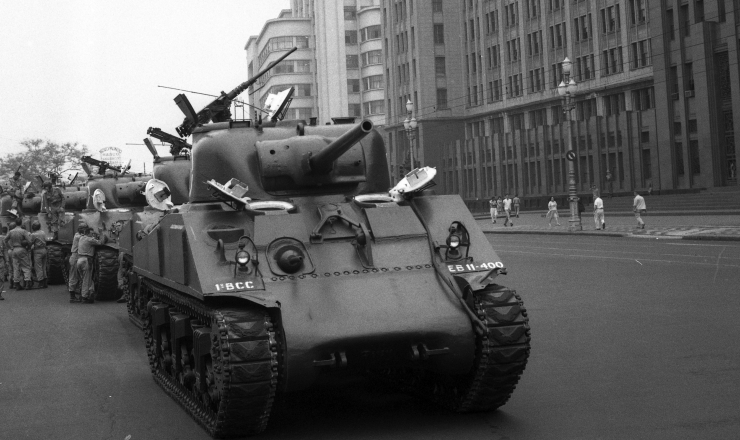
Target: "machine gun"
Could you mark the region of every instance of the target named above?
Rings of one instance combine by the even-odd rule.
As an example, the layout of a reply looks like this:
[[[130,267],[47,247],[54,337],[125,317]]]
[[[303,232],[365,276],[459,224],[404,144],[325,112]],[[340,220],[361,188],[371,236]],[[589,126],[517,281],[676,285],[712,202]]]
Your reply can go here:
[[[80,160],[82,163],[92,165],[98,167],[98,174],[103,175],[108,168],[119,173],[123,174],[130,169],[130,162],[125,166],[121,167],[110,165],[108,162],[95,159],[89,156],[82,156]]]
[[[184,138],[189,136],[197,126],[205,124],[210,121],[217,122],[221,122],[229,120],[231,116],[230,108],[232,100],[253,84],[263,75],[283,60],[298,49],[294,47],[276,60],[270,63],[266,68],[259,72],[253,77],[241,84],[228,93],[222,91],[220,96],[215,99],[201,110],[196,113],[186,96],[184,94],[180,94],[175,98],[175,102],[185,115],[185,118],[182,124],[176,128],[177,133]]]
[[[188,150],[192,150],[192,145],[181,139],[175,136],[170,134],[163,131],[159,128],[153,127],[148,127],[147,134],[163,142],[171,143],[170,154],[174,156],[178,155],[183,149]],[[156,150],[152,153],[156,156]],[[150,144],[147,144],[148,149]]]

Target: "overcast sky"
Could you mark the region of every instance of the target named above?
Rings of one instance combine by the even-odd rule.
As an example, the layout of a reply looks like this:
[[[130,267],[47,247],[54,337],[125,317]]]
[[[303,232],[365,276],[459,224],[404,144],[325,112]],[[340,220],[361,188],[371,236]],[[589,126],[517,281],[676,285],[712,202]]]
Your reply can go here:
[[[179,91],[157,88],[161,85],[212,94],[230,90],[248,78],[245,46],[249,36],[258,34],[267,19],[277,18],[280,9],[289,9],[289,0],[199,0],[68,0],[60,2],[44,0],[0,0],[0,156],[20,151],[19,142],[28,138],[49,139],[56,142],[77,142],[88,146],[93,151],[112,146],[124,149],[124,159],[133,157],[134,170],[142,171],[144,161],[151,170],[151,156],[144,146],[126,146],[125,143],[142,143],[148,127],[153,126],[176,135],[175,128],[184,118],[173,100]],[[197,112],[213,98],[187,94]],[[167,154],[168,148],[160,148],[160,154]]]

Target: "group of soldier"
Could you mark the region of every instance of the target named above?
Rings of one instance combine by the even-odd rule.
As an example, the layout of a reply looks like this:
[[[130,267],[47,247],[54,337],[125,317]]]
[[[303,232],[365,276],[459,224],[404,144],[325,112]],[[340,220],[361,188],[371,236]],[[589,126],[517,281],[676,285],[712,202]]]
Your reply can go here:
[[[93,259],[95,246],[106,243],[106,235],[100,239],[96,238],[93,228],[81,223],[73,239],[69,261],[70,264],[68,288],[70,296],[70,303],[81,303],[90,304],[94,303],[93,264]]]
[[[2,227],[0,238],[0,300],[3,300],[1,287],[8,279],[11,283],[11,287],[19,290],[37,288],[46,288],[48,284],[46,269],[47,265],[46,232],[41,229],[41,225],[37,220],[32,221],[23,213],[23,199],[34,194],[26,192],[27,186],[21,176],[20,171],[16,171],[11,181],[0,192],[0,196],[6,194],[10,196],[12,200],[11,208],[7,213],[16,218],[8,222],[8,226]],[[41,212],[45,213],[51,234],[56,238],[64,217],[64,197],[62,189],[45,180],[42,184],[41,199]],[[36,281],[32,282],[32,271]]]

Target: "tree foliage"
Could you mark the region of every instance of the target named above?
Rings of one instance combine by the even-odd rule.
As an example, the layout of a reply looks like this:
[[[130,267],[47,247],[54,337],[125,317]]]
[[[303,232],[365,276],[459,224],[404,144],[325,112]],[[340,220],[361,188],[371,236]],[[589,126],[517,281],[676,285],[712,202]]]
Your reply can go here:
[[[0,179],[10,179],[19,167],[24,178],[31,180],[38,175],[46,177],[50,171],[58,173],[71,168],[80,168],[80,157],[89,154],[88,147],[75,143],[57,143],[49,140],[35,139],[27,139],[20,143],[26,150],[19,153],[9,154],[4,157],[0,158]]]

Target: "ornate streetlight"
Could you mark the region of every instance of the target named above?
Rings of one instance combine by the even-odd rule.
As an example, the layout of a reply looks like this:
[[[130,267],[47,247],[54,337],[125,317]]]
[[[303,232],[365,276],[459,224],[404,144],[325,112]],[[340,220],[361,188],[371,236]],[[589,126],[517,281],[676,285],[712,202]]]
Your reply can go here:
[[[570,76],[572,67],[572,63],[567,57],[562,61],[563,79],[558,87],[558,92],[562,99],[562,106],[567,126],[567,131],[569,150],[566,154],[568,159],[569,165],[568,180],[569,184],[568,197],[570,207],[569,232],[581,231],[582,227],[578,210],[578,199],[576,188],[576,181],[574,161],[577,157],[573,149],[571,127],[571,111],[575,106],[574,95],[577,89],[576,83]]]
[[[416,136],[417,121],[412,114],[413,108],[413,104],[409,99],[406,104],[407,113],[407,117],[404,122],[404,126],[409,141],[410,159],[411,160],[410,167],[411,171],[415,168],[414,149],[414,143]]]

